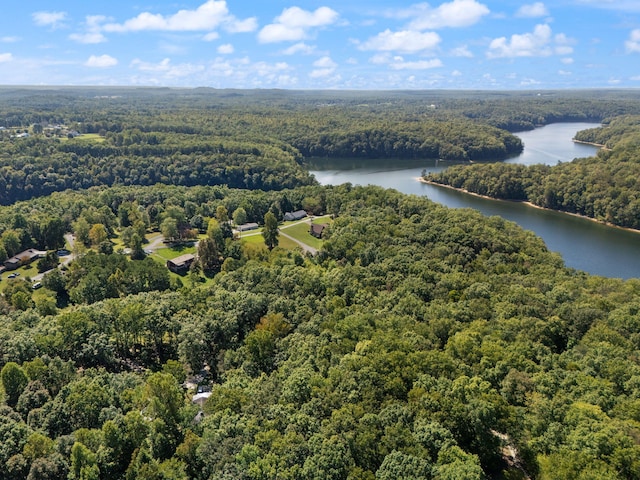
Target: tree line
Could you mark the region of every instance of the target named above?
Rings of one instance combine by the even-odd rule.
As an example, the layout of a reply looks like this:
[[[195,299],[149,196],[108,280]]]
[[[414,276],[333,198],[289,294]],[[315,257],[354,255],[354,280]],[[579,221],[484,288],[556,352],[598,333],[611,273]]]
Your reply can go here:
[[[440,173],[426,175],[427,180],[448,185],[478,194],[506,200],[526,201],[545,208],[581,215],[621,227],[640,229],[640,186],[638,182],[640,175],[640,149],[631,134],[623,137],[612,150],[602,150],[594,157],[575,160],[553,166],[538,165],[526,166],[511,164],[477,164],[470,166],[454,166]],[[591,136],[583,138],[596,138]]]
[[[531,128],[555,121],[579,120],[600,121],[615,115],[640,113],[640,102],[631,96],[606,92],[596,99],[576,92],[561,96],[556,91],[544,96],[528,94],[487,94],[391,93],[329,94],[318,92],[304,96],[283,92],[221,92],[208,90],[122,89],[56,89],[40,91],[4,88],[0,92],[0,125],[7,129],[0,132],[0,204],[7,204],[68,189],[82,189],[94,186],[171,184],[176,185],[227,185],[234,188],[271,189],[291,188],[313,182],[302,164],[304,159],[315,156],[337,158],[439,158],[458,161],[477,160],[499,161],[522,150],[521,140],[507,132]],[[48,137],[46,127],[60,125],[77,132],[96,135],[93,139]],[[30,138],[12,138],[13,127],[33,133]]]

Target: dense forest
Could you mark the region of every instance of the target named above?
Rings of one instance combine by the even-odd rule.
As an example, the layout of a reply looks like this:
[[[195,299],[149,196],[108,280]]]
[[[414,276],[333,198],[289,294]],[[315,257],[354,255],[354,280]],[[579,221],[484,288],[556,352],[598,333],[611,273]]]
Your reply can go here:
[[[385,138],[426,139],[430,133],[468,153],[472,145],[518,144],[502,128],[524,122],[579,117],[617,122],[615,114],[640,114],[638,99],[625,93],[590,97],[582,92],[560,95],[400,92],[394,94],[143,90],[0,89],[0,105],[6,119],[0,149],[7,149],[5,169],[74,179],[73,154],[80,174],[94,180],[114,166],[113,178],[7,197],[0,211],[0,256],[3,260],[29,247],[49,251],[38,263],[38,271],[47,271],[37,289],[29,283],[34,267],[0,283],[0,479],[23,479],[337,479],[640,479],[640,281],[594,277],[568,268],[539,238],[510,222],[466,209],[447,209],[426,199],[376,187],[318,186],[304,169],[305,141],[358,144],[362,155],[383,155]],[[447,172],[478,171],[478,183],[520,197],[535,187],[545,192],[556,168],[566,168],[562,182],[590,182],[596,168],[614,180],[636,158],[631,121],[627,135],[589,137],[611,147],[596,157],[551,167],[524,169],[496,163]],[[331,218],[316,255],[271,240],[267,224],[299,209]],[[145,245],[159,236],[198,255],[188,272],[177,276]],[[229,225],[255,221],[264,229],[255,242],[233,233]],[[207,176],[215,164],[229,168],[238,160],[238,184]],[[151,186],[140,181],[142,164],[168,176]],[[199,160],[204,167],[187,182],[170,169],[189,171]],[[636,196],[631,180],[613,186]],[[49,124],[64,126],[64,131],[49,130]],[[73,255],[57,257],[61,247]]]
[[[202,89],[180,91],[157,89],[72,90],[22,89],[3,88],[0,96],[0,205],[69,189],[77,189],[100,185],[227,185],[231,187],[269,190],[295,187],[313,182],[301,164],[305,157],[356,158],[437,158],[460,161],[497,161],[522,151],[522,143],[509,132],[561,120],[601,120],[618,114],[640,114],[640,103],[636,98],[603,96],[525,96],[485,98],[481,94],[449,97],[441,94],[395,93],[337,93],[333,96],[318,92],[305,95],[280,92],[231,92]]]
[[[188,208],[199,197],[195,212],[205,216],[221,206],[232,208],[240,201],[265,211],[286,199],[296,207],[309,197],[319,197],[321,207],[338,215],[321,252],[315,258],[280,249],[257,251],[244,247],[210,285],[149,284],[148,291],[97,300],[71,286],[75,308],[56,306],[66,286],[31,304],[5,299],[1,344],[5,398],[0,457],[9,478],[64,478],[67,474],[85,478],[375,478],[462,478],[525,478],[578,478],[597,471],[597,478],[636,478],[640,475],[636,378],[640,371],[634,352],[638,349],[637,301],[639,282],[599,279],[565,269],[560,258],[546,250],[540,239],[499,218],[483,218],[473,211],[444,209],[426,200],[372,187],[346,187],[310,187],[282,192],[249,192],[210,188],[133,187],[64,194],[14,206],[8,217],[36,209],[58,214],[84,199],[84,209],[97,210],[118,205]],[[196,421],[198,409],[180,386],[188,372],[200,373],[206,366],[206,383],[213,381],[212,394],[204,405],[204,419]],[[78,268],[88,269],[81,278],[89,278],[114,261],[89,252]]]
[[[640,229],[640,136],[638,132],[638,117],[621,117],[602,127],[579,132],[576,139],[607,146],[594,157],[578,159],[553,166],[535,165],[527,167],[522,165],[497,163],[454,166],[441,173],[428,175],[426,179],[433,182],[447,185],[474,193],[500,199],[530,202],[541,207],[581,215],[621,227]]]

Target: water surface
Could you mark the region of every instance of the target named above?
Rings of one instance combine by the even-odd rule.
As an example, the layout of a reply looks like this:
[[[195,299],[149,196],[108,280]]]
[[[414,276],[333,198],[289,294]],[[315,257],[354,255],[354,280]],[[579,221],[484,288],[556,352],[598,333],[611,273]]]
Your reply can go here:
[[[398,190],[405,193],[423,195],[438,203],[454,208],[467,207],[477,209],[485,215],[498,215],[534,232],[543,239],[549,249],[561,254],[567,266],[603,276],[625,278],[640,277],[640,234],[602,225],[591,221],[560,213],[538,209],[519,203],[485,199],[442,187],[423,184],[417,180],[423,171],[436,172],[447,168],[451,163],[434,160],[400,160],[394,159],[370,160],[348,159],[330,160],[316,159],[308,163],[308,168],[321,184],[339,184],[348,182],[357,185],[377,185]],[[524,141],[524,153],[505,162],[529,165],[539,163],[554,165],[558,163],[595,155],[597,147],[576,143],[571,140],[577,131],[598,126],[592,123],[559,123],[516,134]]]

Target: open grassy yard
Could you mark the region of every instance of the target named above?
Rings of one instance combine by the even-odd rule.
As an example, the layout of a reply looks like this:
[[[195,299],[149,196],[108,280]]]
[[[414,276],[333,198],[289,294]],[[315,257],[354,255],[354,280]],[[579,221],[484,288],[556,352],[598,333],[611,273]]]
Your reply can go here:
[[[182,247],[173,247],[159,248],[155,250],[152,256],[161,257],[166,263],[166,260],[170,260],[184,254],[196,254],[196,246],[184,246]]]
[[[68,139],[63,137],[60,139],[64,141],[75,142],[85,142],[102,143],[106,139],[98,134],[92,133],[87,134],[82,134],[72,139]]]
[[[319,249],[322,247],[322,240],[314,237],[309,233],[309,223],[303,222],[283,229],[283,232],[301,242],[314,248]]]
[[[256,234],[258,235],[253,235],[241,237],[241,241],[244,243],[249,243],[259,245],[264,245],[264,239],[261,234]],[[297,243],[281,235],[278,238],[279,242],[278,247],[286,249],[293,249],[299,246]]]

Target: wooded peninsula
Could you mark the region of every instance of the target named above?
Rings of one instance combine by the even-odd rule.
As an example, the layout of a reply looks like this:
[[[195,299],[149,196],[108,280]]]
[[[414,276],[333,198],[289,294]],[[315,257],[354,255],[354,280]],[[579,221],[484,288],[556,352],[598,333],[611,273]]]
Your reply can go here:
[[[628,90],[521,92],[323,92],[216,90],[211,89],[2,87],[0,91],[0,364],[0,479],[248,479],[384,479],[640,479],[640,281],[596,277],[569,268],[533,234],[499,217],[485,217],[469,209],[448,209],[426,199],[376,187],[320,186],[304,166],[308,158],[439,158],[462,163],[428,179],[489,196],[527,202],[640,229],[640,93]],[[600,122],[603,127],[578,133],[575,139],[607,146],[597,156],[556,165],[524,167],[500,162],[524,148],[513,132],[561,121]]]

